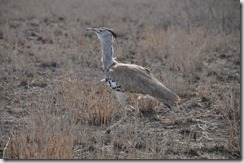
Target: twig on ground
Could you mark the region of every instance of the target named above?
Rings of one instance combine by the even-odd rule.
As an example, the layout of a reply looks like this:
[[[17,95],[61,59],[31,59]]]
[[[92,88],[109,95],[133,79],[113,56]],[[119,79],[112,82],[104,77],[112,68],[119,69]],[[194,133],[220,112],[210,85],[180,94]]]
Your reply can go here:
[[[203,130],[203,133],[201,137],[198,141],[199,141],[205,136],[207,139],[212,141],[214,139],[210,138],[209,137],[206,130],[200,125],[198,123],[198,127]]]
[[[10,140],[11,140],[10,136],[3,150],[3,159],[5,159],[5,157],[6,151]]]

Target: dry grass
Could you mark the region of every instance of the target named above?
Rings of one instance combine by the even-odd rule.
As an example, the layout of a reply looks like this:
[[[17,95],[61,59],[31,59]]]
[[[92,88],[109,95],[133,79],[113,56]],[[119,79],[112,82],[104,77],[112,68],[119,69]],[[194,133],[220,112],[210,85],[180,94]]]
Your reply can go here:
[[[0,9],[0,132],[0,158],[4,154],[4,159],[241,159],[240,126],[241,117],[240,110],[240,14],[239,1],[211,1],[189,0],[178,2],[170,0],[155,0],[151,1],[143,0],[132,0],[119,1],[113,0],[101,1],[91,0],[51,1],[39,1],[21,0],[17,2],[1,0]],[[109,134],[105,134],[105,129],[112,124],[119,120],[123,112],[114,93],[104,84],[99,81],[104,77],[100,61],[100,44],[96,36],[86,32],[85,27],[97,27],[106,26],[113,28],[118,35],[115,45],[115,56],[117,60],[126,63],[135,63],[150,69],[157,78],[181,97],[181,112],[175,114],[158,102],[147,99],[141,99],[139,106],[141,113],[138,119],[134,117],[133,112],[128,111],[129,119],[117,127]],[[128,100],[129,104],[133,105],[134,101]]]

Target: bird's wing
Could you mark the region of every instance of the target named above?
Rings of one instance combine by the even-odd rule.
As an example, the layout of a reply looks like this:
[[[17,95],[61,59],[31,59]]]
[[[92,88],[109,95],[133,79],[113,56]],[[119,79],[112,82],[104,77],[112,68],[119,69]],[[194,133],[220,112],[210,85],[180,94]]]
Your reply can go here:
[[[111,79],[115,81],[121,86],[121,90],[122,90],[126,92],[134,93],[147,94],[159,100],[162,99],[165,101],[169,101],[171,103],[177,103],[180,98],[178,96],[173,93],[158,80],[153,76],[149,70],[140,66],[132,64],[126,64],[116,63],[111,69],[113,70],[108,73],[108,75]]]

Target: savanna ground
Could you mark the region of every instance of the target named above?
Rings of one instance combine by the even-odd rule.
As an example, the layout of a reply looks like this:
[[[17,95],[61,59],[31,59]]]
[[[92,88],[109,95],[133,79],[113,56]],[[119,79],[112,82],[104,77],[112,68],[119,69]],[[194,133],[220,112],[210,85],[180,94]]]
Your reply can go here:
[[[46,0],[0,0],[0,157],[7,159],[237,159],[241,159],[240,128],[241,123],[240,98],[240,2],[235,0],[125,0],[121,1],[115,0],[54,0],[50,1]],[[85,28],[103,26],[113,28],[118,37],[115,41],[114,47],[116,60],[126,63],[134,63],[149,68],[154,75],[181,98],[179,113],[173,112],[163,105],[155,101],[142,99],[139,106],[141,111],[139,119],[133,118],[133,112],[128,112],[130,118],[108,134],[104,133],[106,128],[117,121],[122,114],[122,109],[114,94],[105,84],[100,81],[104,76],[100,59],[101,51],[100,43],[95,34],[87,32]]]

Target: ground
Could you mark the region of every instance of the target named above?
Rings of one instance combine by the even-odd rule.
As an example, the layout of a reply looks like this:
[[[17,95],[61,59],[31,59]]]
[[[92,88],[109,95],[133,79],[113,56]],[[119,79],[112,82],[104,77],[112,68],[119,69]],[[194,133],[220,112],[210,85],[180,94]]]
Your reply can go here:
[[[0,0],[0,130],[0,157],[7,159],[240,159],[241,138],[240,76],[241,59],[240,42],[240,2],[232,0],[213,1],[187,0],[183,1],[169,0],[125,0],[121,1],[111,0],[102,1],[90,0],[59,0],[47,1],[22,0],[14,1]],[[137,64],[147,68],[166,86],[181,97],[179,113],[175,113],[159,102],[148,99],[142,99],[139,104],[140,112],[139,118],[135,118],[133,111],[128,111],[129,119],[106,135],[105,129],[120,119],[123,111],[113,91],[105,84],[99,81],[105,76],[102,69],[101,56],[101,47],[96,35],[84,30],[89,27],[103,27],[110,27],[118,36],[114,42],[114,49],[116,60],[120,62]],[[131,100],[127,102],[133,106],[135,101]]]

